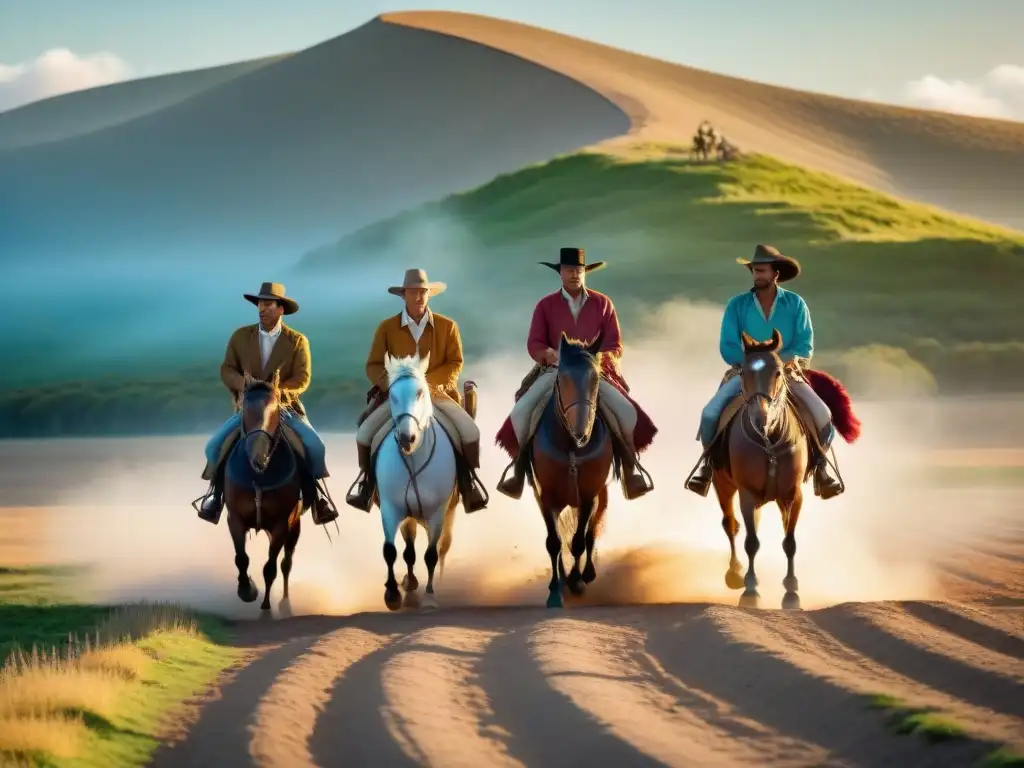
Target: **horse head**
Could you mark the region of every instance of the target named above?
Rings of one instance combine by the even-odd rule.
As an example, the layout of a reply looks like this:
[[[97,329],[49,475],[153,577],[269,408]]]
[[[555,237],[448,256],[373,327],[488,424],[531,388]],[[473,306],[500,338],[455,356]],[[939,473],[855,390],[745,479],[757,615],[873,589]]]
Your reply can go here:
[[[242,422],[241,429],[245,449],[252,469],[258,473],[266,471],[277,443],[280,424],[280,374],[276,369],[270,381],[264,381],[253,378],[247,371],[244,375],[243,389],[240,397]]]
[[[579,448],[589,441],[597,413],[597,400],[600,377],[600,351],[602,340],[601,334],[591,343],[568,338],[564,331],[560,339],[558,368],[554,385],[556,411],[565,430]]]
[[[388,395],[396,439],[402,453],[408,456],[416,450],[422,442],[423,436],[433,417],[433,410],[426,375],[429,366],[430,352],[423,357],[413,356],[398,358],[385,354],[385,368],[388,378]]]
[[[744,359],[740,373],[742,393],[746,404],[756,403],[763,420],[762,425],[767,431],[780,411],[780,407],[784,402],[787,389],[784,373],[784,367],[778,352],[782,345],[782,336],[778,329],[773,329],[772,338],[762,342],[756,341],[746,333],[742,333],[742,342],[744,353]]]

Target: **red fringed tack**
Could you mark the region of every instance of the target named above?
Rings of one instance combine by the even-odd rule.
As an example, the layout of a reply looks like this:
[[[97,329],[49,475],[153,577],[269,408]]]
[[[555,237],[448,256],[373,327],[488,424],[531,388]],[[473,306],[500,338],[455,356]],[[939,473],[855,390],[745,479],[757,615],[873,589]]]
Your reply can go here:
[[[509,457],[514,459],[518,454],[519,446],[511,421],[510,417],[507,417],[496,436],[495,443],[508,454]]]
[[[819,397],[824,401],[831,411],[835,428],[847,443],[854,443],[861,434],[861,422],[854,413],[852,401],[847,391],[837,379],[824,372],[807,368],[803,373],[808,383]]]

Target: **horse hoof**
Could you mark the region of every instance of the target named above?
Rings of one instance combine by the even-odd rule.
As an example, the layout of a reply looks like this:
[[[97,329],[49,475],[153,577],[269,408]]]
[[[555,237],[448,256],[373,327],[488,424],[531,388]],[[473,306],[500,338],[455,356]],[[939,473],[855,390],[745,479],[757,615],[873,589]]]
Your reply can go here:
[[[436,597],[432,594],[428,594],[423,597],[421,604],[421,610],[427,612],[435,611],[438,610],[438,603]]]
[[[571,594],[578,597],[583,595],[586,591],[586,585],[579,574],[574,575],[576,576],[570,576],[567,582],[568,588]]]
[[[799,583],[797,577],[786,577],[783,581],[784,589],[788,592],[794,593],[799,591]]]
[[[747,590],[739,599],[738,607],[745,608],[760,608],[760,594],[755,590]]]
[[[735,590],[742,589],[745,585],[743,576],[738,571],[728,570],[725,576],[725,582],[728,589]]]
[[[415,608],[421,606],[421,601],[419,593],[414,591],[406,591],[403,600],[403,607],[408,608]]]
[[[246,584],[240,583],[237,590],[238,597],[244,602],[251,603],[257,600],[259,596],[258,590],[251,578]]]
[[[270,603],[265,603],[260,606],[260,621],[269,621],[274,618],[274,614],[270,611]]]
[[[546,604],[546,608],[563,608],[563,601],[560,592],[550,592]]]
[[[291,618],[293,615],[293,610],[289,598],[283,598],[278,605],[278,609],[279,615],[283,618]]]
[[[396,588],[394,591],[386,590],[384,598],[384,601],[387,608],[392,611],[398,611],[402,606],[402,595]]]
[[[592,583],[596,578],[596,569],[589,561],[583,570],[582,577],[584,584]]]
[[[419,585],[418,580],[415,575],[406,574],[403,578],[401,586],[404,591],[408,592],[417,590]]]
[[[787,610],[801,610],[801,603],[799,595],[795,592],[791,591],[787,591],[782,600],[782,609]]]

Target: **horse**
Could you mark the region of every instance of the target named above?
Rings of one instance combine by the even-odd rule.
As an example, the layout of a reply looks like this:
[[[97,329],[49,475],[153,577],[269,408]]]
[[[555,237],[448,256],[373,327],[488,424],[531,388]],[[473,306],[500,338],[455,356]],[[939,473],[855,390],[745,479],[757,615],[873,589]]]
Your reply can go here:
[[[731,551],[730,564],[725,579],[729,589],[746,589],[740,599],[740,606],[757,607],[759,598],[754,563],[760,544],[757,534],[761,507],[773,500],[781,511],[784,530],[783,549],[789,562],[783,584],[786,591],[782,603],[783,609],[798,609],[800,605],[798,580],[794,568],[796,545],[795,533],[803,502],[802,486],[812,470],[807,434],[788,392],[786,372],[777,351],[783,342],[780,332],[774,328],[772,338],[764,342],[756,342],[746,333],[742,334],[744,359],[740,372],[743,403],[721,437],[714,463],[713,483],[723,514],[723,527],[729,539]],[[733,501],[738,492],[745,533],[744,547],[748,560],[747,572],[741,576],[735,540],[739,527],[734,515]]]
[[[255,379],[246,371],[240,399],[242,420],[240,437],[225,460],[225,503],[228,513],[228,526],[235,550],[235,563],[238,570],[238,596],[243,602],[252,603],[259,597],[258,589],[248,574],[249,559],[245,550],[245,538],[248,531],[265,531],[270,539],[268,558],[263,570],[265,589],[261,610],[269,612],[271,588],[277,575],[277,561],[282,549],[283,598],[279,606],[287,612],[289,604],[289,579],[294,551],[301,531],[300,516],[303,508],[301,476],[296,455],[284,435],[279,386],[279,372],[268,382]]]
[[[563,582],[574,596],[581,596],[597,576],[593,556],[595,542],[601,531],[608,503],[607,477],[612,469],[618,474],[609,427],[598,409],[601,335],[591,343],[568,338],[563,332],[560,342],[557,372],[553,385],[553,396],[544,408],[530,446],[530,464],[526,476],[533,490],[547,529],[546,548],[551,560],[552,575],[548,587],[547,608],[563,608],[562,586]],[[563,534],[572,532],[569,550],[574,565],[566,577],[562,555]],[[585,554],[587,564],[580,570],[581,557]],[[563,521],[566,508],[570,512]]]
[[[397,550],[393,540],[400,529],[406,546],[402,556],[408,568],[402,583],[407,608],[417,604],[418,581],[414,573],[417,526],[422,526],[429,536],[425,559],[428,577],[422,608],[430,610],[438,608],[434,589],[435,567],[440,564],[439,576],[443,579],[445,557],[451,544],[455,514],[460,496],[457,483],[456,458],[451,438],[435,417],[426,376],[430,356],[429,352],[422,359],[417,356],[398,358],[385,355],[392,425],[375,456],[376,494],[381,513],[384,536],[383,555],[388,570],[384,601],[389,610],[398,610],[403,603],[394,572]]]
[[[699,159],[703,161],[707,161],[710,150],[708,139],[703,133],[699,132],[693,137],[690,153],[691,159]]]

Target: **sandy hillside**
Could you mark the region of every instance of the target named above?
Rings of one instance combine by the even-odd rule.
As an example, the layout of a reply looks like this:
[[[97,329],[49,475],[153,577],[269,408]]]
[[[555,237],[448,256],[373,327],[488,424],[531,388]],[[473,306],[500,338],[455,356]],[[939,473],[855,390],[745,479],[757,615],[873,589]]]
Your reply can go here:
[[[631,116],[634,138],[688,142],[700,119],[708,118],[731,140],[744,148],[774,155],[849,178],[877,188],[1024,230],[1024,123],[983,119],[882,105],[771,86],[665,62],[531,26],[470,14],[438,12],[410,12],[383,15],[388,23],[448,34],[495,47],[573,77],[608,97]]]
[[[474,43],[374,20],[348,33],[256,69],[169,106],[115,126],[57,142],[0,153],[0,205],[6,225],[0,229],[0,251],[7,258],[33,253],[75,253],[137,248],[149,244],[165,253],[246,253],[246,249],[283,254],[290,259],[353,228],[460,189],[474,187],[501,173],[626,132],[630,124],[624,113],[592,89],[542,67]]]
[[[123,123],[167,107],[274,61],[280,57],[268,57],[231,64],[138,79],[69,93],[41,100],[0,113],[0,152],[31,145],[58,141]]]

